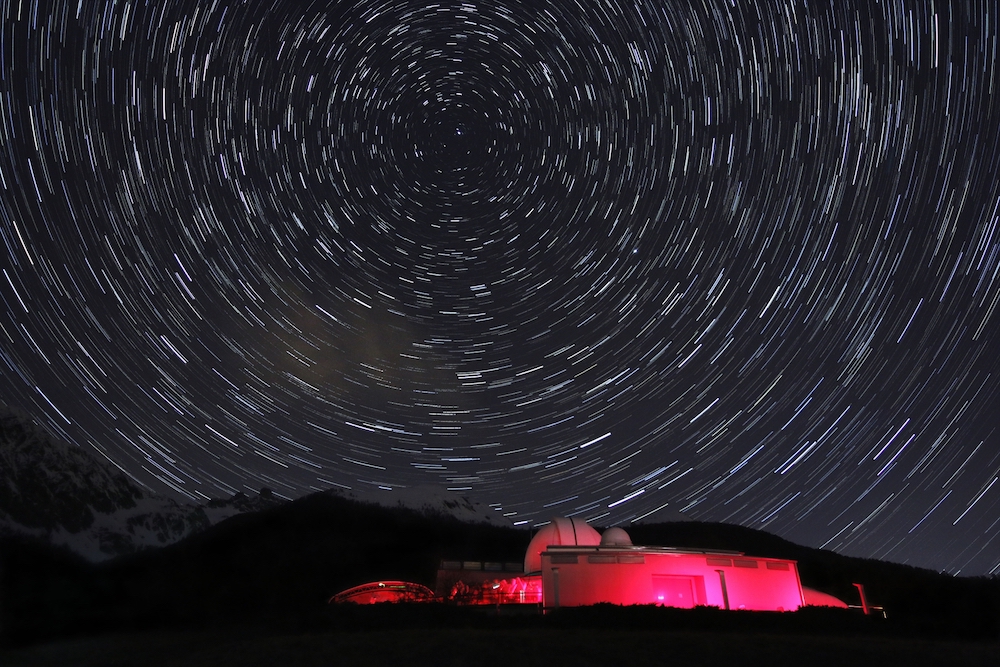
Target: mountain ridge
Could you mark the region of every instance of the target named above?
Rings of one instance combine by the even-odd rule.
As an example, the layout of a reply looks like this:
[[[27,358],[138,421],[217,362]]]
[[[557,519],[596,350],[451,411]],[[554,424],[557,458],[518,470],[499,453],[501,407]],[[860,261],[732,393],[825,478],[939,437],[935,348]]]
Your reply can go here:
[[[240,491],[228,498],[212,499],[200,504],[183,503],[141,488],[112,462],[53,437],[22,410],[0,404],[0,535],[20,535],[62,546],[94,563],[169,545],[237,515],[266,509],[288,502],[264,487],[254,496]],[[344,498],[387,506],[404,506],[429,515],[451,516],[461,520],[508,527],[511,522],[489,507],[473,499],[429,486],[398,487],[391,490],[337,489],[326,491]]]

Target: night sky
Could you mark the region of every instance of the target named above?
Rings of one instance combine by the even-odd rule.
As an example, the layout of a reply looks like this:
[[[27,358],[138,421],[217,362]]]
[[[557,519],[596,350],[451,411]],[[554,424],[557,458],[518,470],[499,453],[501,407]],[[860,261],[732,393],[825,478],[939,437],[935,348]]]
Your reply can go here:
[[[192,501],[266,486],[289,499],[328,488],[372,490],[438,484],[491,504],[521,526],[568,514],[606,525],[688,516],[761,528],[804,544],[966,574],[1000,572],[1000,73],[997,65],[999,21],[995,2],[714,0],[414,2],[6,0],[0,16],[0,398],[29,412],[56,435],[104,456],[156,492]]]

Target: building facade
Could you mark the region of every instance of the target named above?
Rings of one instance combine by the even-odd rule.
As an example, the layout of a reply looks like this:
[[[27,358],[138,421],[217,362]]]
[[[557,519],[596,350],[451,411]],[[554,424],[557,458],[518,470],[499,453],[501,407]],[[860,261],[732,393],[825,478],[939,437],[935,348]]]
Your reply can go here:
[[[701,606],[762,611],[794,611],[805,603],[795,561],[769,558],[750,558],[741,554],[694,551],[657,547],[599,546],[551,546],[541,554],[541,568],[543,603],[546,608],[610,603],[619,605],[652,604],[683,608]]]
[[[658,605],[682,608],[706,606],[729,610],[772,611],[794,611],[805,605],[847,607],[840,599],[802,586],[795,560],[747,556],[739,552],[716,551],[650,546],[634,546],[624,529],[612,527],[600,533],[580,519],[557,517],[535,534],[526,551],[522,572],[515,563],[442,561],[433,593],[422,586],[403,582],[373,582],[341,593],[330,601],[372,602],[391,601],[447,601],[462,605],[529,604],[549,609],[607,603],[619,605]]]

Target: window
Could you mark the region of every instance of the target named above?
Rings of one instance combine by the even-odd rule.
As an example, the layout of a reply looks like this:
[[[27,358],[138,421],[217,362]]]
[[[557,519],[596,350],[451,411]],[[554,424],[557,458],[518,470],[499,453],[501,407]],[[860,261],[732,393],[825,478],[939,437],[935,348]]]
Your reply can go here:
[[[567,564],[577,564],[578,559],[576,554],[554,554],[550,556],[550,561],[552,565]]]
[[[617,562],[620,564],[644,564],[645,560],[643,555],[619,555],[617,558]]]
[[[587,559],[588,563],[597,564],[613,564],[617,562],[617,558],[613,555],[609,555],[604,554],[600,555],[589,555]]]

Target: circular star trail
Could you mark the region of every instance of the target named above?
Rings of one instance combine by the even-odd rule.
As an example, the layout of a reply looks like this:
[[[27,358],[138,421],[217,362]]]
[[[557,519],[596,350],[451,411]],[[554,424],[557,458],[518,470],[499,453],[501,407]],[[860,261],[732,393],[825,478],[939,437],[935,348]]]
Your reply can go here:
[[[687,516],[763,528],[809,545],[969,574],[998,572],[1000,341],[1000,109],[996,106],[998,17],[990,2],[574,2],[162,2],[24,2],[0,4],[0,263],[2,395],[72,443],[97,451],[152,489],[192,500],[264,485],[289,498],[330,487],[381,490],[431,483],[478,497],[523,526],[563,513],[606,525]]]

